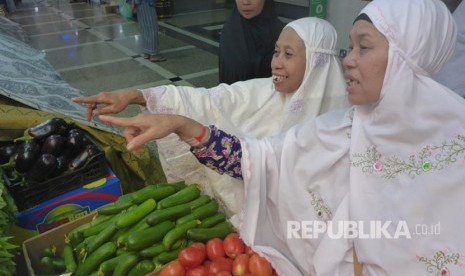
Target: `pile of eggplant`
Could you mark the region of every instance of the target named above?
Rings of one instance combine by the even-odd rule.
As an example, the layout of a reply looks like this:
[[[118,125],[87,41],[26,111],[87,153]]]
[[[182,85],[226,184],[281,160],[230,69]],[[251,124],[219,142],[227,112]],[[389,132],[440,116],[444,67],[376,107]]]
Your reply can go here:
[[[73,124],[69,124],[61,118],[52,118],[38,125],[27,129],[24,136],[17,139],[0,147],[0,166],[8,177],[12,182],[21,181],[28,184],[42,182],[48,179],[60,176],[66,172],[73,172],[85,166],[91,158],[101,152],[98,146],[93,143],[84,132]]]

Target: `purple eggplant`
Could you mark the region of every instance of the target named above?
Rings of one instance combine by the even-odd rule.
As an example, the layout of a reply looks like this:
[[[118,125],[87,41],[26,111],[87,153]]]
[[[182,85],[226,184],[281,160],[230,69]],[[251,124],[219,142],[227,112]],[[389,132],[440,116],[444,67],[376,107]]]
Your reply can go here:
[[[68,167],[70,171],[75,171],[85,166],[93,156],[94,156],[101,152],[97,146],[93,144],[89,144],[69,163]]]
[[[15,153],[17,149],[17,144],[9,144],[1,147],[0,148],[0,164],[5,164],[9,162],[12,157]]]
[[[65,172],[68,168],[68,165],[70,161],[65,155],[63,155],[56,157],[56,159],[57,162],[55,170],[48,176],[51,178],[56,177],[60,175]]]
[[[78,129],[71,129],[68,133],[66,140],[65,150],[64,154],[69,158],[71,159],[78,155],[82,150],[85,146],[86,136],[84,132]]]
[[[19,145],[15,154],[15,160],[14,158],[15,166],[15,170],[20,173],[23,174],[30,170],[33,166],[40,154],[40,145],[33,140],[26,140]]]
[[[49,153],[45,153],[40,155],[34,164],[30,171],[27,172],[25,176],[26,180],[31,181],[36,181],[36,182],[45,180],[48,176],[52,174],[56,168],[57,164],[57,160],[55,156]]]
[[[44,153],[49,153],[55,155],[53,156],[58,156],[62,153],[64,148],[66,144],[66,139],[62,136],[58,134],[52,134],[45,139],[42,145],[41,152]]]
[[[49,136],[53,134],[63,134],[67,131],[68,127],[68,125],[64,119],[60,118],[52,118],[40,124],[30,128],[27,131],[28,135],[34,139],[41,139]]]

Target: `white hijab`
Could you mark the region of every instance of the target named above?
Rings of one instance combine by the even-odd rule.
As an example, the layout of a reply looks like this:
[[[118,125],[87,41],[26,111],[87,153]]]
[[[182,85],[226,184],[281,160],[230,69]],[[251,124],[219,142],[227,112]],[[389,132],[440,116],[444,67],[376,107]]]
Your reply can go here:
[[[353,274],[352,259],[352,240],[331,238],[324,234],[323,241],[315,239],[286,239],[288,220],[313,221],[326,219],[316,216],[317,209],[331,210],[333,223],[340,220],[361,221],[367,225],[370,221],[395,222],[387,229],[392,235],[400,221],[405,221],[412,233],[412,239],[358,239],[353,240],[359,260],[364,266],[364,275],[435,275],[444,271],[457,275],[464,275],[461,265],[465,251],[465,223],[460,218],[465,210],[465,161],[465,101],[456,94],[429,77],[439,70],[452,55],[456,36],[456,26],[448,10],[442,2],[435,0],[373,0],[362,10],[389,42],[389,58],[380,100],[375,105],[354,107],[342,116],[332,113],[318,117],[315,122],[293,128],[285,135],[259,141],[243,139],[243,167],[245,178],[247,206],[244,213],[241,233],[245,241],[272,261],[283,275],[298,275],[292,269],[298,268],[303,275],[349,275]],[[440,235],[429,236],[413,235],[416,225],[432,226],[440,222]],[[304,192],[318,194],[321,200],[318,209],[303,196]]]
[[[306,49],[306,68],[303,81],[297,91],[291,94],[276,92],[271,78],[261,79],[254,79],[229,85],[223,84],[210,89],[186,87],[179,87],[171,85],[143,90],[148,110],[152,113],[171,113],[184,115],[207,125],[214,125],[232,134],[259,138],[283,132],[298,123],[315,117],[324,112],[348,106],[347,100],[344,94],[345,83],[336,53],[337,35],[335,30],[331,24],[324,20],[316,18],[301,18],[290,23],[284,28],[293,28],[304,42]],[[184,180],[188,183],[197,183],[202,184],[206,193],[213,194],[218,198],[229,215],[237,214],[240,210],[243,192],[243,183],[226,175],[222,176],[200,164],[191,154],[188,146],[174,135],[157,141],[159,155],[168,181],[175,181]]]
[[[281,125],[279,133],[284,132],[296,124],[315,117],[326,112],[345,107],[349,105],[344,92],[345,88],[345,82],[341,73],[342,71],[338,60],[336,48],[337,40],[337,33],[333,26],[327,21],[313,17],[308,17],[295,20],[287,24],[284,28],[292,28],[303,41],[305,45],[307,58],[305,74],[301,85],[287,103],[281,116]]]
[[[434,77],[437,81],[448,87],[463,97],[465,97],[465,52],[465,1],[462,1],[453,13],[453,16],[458,28],[458,33],[456,47],[454,53],[452,57],[449,61]]]

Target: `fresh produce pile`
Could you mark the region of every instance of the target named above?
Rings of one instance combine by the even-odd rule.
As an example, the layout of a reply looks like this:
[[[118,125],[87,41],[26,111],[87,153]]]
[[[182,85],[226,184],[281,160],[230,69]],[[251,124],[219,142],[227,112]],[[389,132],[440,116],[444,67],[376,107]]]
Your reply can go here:
[[[8,229],[10,224],[14,219],[11,215],[17,210],[12,199],[5,191],[4,185],[2,181],[1,170],[0,172],[0,276],[11,276],[16,274],[15,254],[16,254],[18,246],[9,242],[10,238],[9,236]]]
[[[272,276],[276,274],[271,265],[267,260],[256,253],[249,247],[245,245],[237,233],[230,233],[224,239],[218,238],[213,238],[207,241],[206,244],[197,242],[190,244],[188,247],[181,250],[178,255],[178,259],[172,261],[165,266],[160,272],[160,276],[232,276]]]
[[[0,147],[0,167],[4,172],[7,187],[17,202],[19,208],[24,209],[31,206],[21,206],[26,202],[34,205],[44,200],[85,184],[78,181],[70,181],[70,177],[78,173],[88,164],[98,158],[103,160],[106,166],[104,154],[94,142],[82,130],[60,118],[53,118],[38,125],[27,129],[23,137],[19,137],[12,141]],[[99,178],[105,176],[109,170],[107,166],[106,170],[102,170],[94,177]],[[30,197],[23,197],[30,192],[36,193]],[[61,184],[63,189],[58,189],[57,184]]]
[[[215,237],[223,238],[233,231],[232,226],[227,222],[224,214],[219,211],[218,203],[210,197],[202,194],[198,185],[187,185],[183,182],[149,185],[138,191],[124,195],[114,202],[97,209],[97,216],[90,222],[82,225],[73,230],[66,235],[66,245],[62,253],[44,255],[41,259],[41,273],[50,275],[54,273],[73,272],[75,276],[104,275],[144,275],[165,264],[177,258],[180,251],[192,242],[207,241]]]

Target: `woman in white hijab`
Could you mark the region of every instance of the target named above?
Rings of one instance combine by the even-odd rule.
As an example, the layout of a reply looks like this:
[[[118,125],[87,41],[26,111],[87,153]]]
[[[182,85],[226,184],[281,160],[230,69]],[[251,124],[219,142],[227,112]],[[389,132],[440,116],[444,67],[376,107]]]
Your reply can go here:
[[[223,84],[210,89],[186,87],[179,87],[172,85],[151,88],[140,91],[132,91],[101,93],[96,96],[72,99],[77,102],[88,103],[92,110],[95,104],[105,104],[105,106],[95,110],[95,114],[102,114],[119,112],[131,103],[145,104],[149,112],[155,114],[175,114],[184,115],[205,124],[214,124],[226,131],[235,135],[261,138],[266,136],[284,132],[297,123],[313,118],[324,112],[349,106],[344,93],[345,84],[336,52],[337,34],[331,24],[319,18],[303,18],[291,22],[284,28],[277,42],[271,65],[273,72],[273,78],[256,79],[235,83],[231,85]],[[202,184],[205,192],[212,194],[223,203],[224,210],[231,216],[239,212],[243,196],[243,185],[241,181],[205,168],[189,151],[190,147],[175,135],[157,141],[159,155],[168,181],[172,182],[184,180],[188,183]],[[297,42],[293,45],[289,44],[292,37]],[[296,69],[296,61],[303,66]]]

